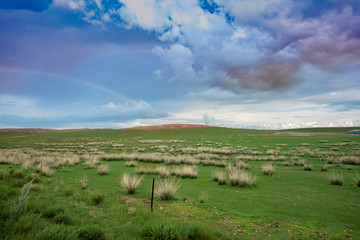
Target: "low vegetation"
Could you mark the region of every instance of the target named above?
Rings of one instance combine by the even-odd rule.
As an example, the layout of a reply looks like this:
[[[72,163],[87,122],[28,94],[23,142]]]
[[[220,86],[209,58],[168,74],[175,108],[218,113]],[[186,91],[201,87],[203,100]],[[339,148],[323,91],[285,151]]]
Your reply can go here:
[[[345,129],[314,129],[271,132],[258,130],[215,128],[150,131],[130,130],[94,130],[47,133],[4,133],[0,135],[0,239],[198,239],[262,239],[270,237],[276,239],[360,239],[359,204],[360,200],[360,149],[358,136],[346,134]],[[151,213],[151,191],[153,177],[155,181],[155,196]]]
[[[118,181],[121,185],[129,194],[133,194],[141,183],[143,176],[139,176],[135,175],[131,176],[131,175],[124,173],[120,181],[119,179]]]
[[[165,179],[161,179],[157,180],[157,182],[155,190],[155,194],[162,200],[171,200],[178,190],[180,186],[180,181],[175,179],[176,178],[163,178]]]

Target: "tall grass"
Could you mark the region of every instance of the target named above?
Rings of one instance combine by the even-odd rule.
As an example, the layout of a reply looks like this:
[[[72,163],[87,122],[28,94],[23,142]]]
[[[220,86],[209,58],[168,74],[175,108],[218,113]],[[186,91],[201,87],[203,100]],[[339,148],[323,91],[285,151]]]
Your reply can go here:
[[[158,166],[157,168],[156,166],[155,172],[162,178],[166,178],[170,176],[171,174],[171,172],[167,167],[163,166]]]
[[[272,176],[275,170],[274,166],[270,163],[266,163],[268,164],[262,164],[262,170],[263,174],[268,176]]]
[[[217,170],[216,170],[212,173],[213,179],[214,181],[218,182],[219,185],[225,185],[226,183],[227,176],[225,172]]]
[[[249,168],[248,164],[243,161],[236,161],[235,164],[236,167],[240,169],[247,170],[245,169],[249,169]]]
[[[175,194],[179,188],[180,186],[180,181],[173,178],[165,178],[163,179],[159,179],[157,182],[155,189],[155,194],[162,200],[168,200],[172,199]]]
[[[117,180],[121,185],[129,194],[133,194],[137,188],[140,184],[143,178],[143,176],[136,176],[138,175],[131,176],[128,174],[126,173],[122,176],[121,180]]]
[[[84,177],[80,179],[80,182],[82,189],[86,189],[88,184],[88,180],[84,175]]]
[[[31,188],[32,184],[35,179],[35,178],[29,182],[24,185],[21,192],[18,203],[10,207],[10,218],[14,219],[18,219],[21,215],[25,214],[25,213],[27,209],[27,196]]]
[[[257,184],[258,178],[255,176],[248,173],[243,170],[240,170],[231,166],[228,166],[227,168],[228,176],[231,186],[237,186],[244,187],[246,186],[250,187],[257,186]]]
[[[98,166],[97,170],[100,176],[101,175],[107,175],[109,173],[110,169],[108,165],[106,164],[102,164]]]
[[[184,167],[179,167],[175,168],[174,173],[176,176],[180,176],[182,178],[189,178],[193,179],[197,178],[198,170],[196,166],[182,166]]]
[[[334,173],[330,173],[328,176],[329,179],[332,185],[343,185],[343,176],[342,174],[337,172],[332,172]]]

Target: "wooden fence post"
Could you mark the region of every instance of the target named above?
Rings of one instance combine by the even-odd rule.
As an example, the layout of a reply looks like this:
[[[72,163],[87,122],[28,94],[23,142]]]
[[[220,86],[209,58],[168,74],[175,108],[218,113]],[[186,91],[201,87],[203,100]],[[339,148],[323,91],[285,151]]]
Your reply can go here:
[[[153,203],[154,191],[154,187],[155,179],[153,178],[152,184],[152,188],[151,203],[151,212],[153,212]]]

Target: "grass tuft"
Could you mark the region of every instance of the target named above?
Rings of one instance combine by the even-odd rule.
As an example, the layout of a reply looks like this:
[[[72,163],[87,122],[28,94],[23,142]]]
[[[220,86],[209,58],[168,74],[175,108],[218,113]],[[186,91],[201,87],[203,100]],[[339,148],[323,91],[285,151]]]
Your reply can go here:
[[[179,188],[181,182],[173,178],[166,178],[164,179],[159,179],[157,182],[155,189],[155,194],[162,200],[168,200],[172,199],[175,194]]]
[[[121,185],[129,194],[133,194],[137,188],[140,184],[143,178],[143,176],[136,176],[138,175],[131,176],[128,174],[126,173],[122,176],[121,180],[117,180]]]
[[[97,170],[100,176],[101,175],[107,175],[109,173],[110,169],[108,165],[106,164],[102,164],[98,166]]]
[[[275,169],[272,164],[273,163],[268,163],[266,164],[262,164],[262,171],[264,175],[271,176],[273,175]]]
[[[343,178],[342,174],[341,174],[337,172],[332,172],[334,173],[330,173],[328,176],[330,181],[332,185],[343,185]]]

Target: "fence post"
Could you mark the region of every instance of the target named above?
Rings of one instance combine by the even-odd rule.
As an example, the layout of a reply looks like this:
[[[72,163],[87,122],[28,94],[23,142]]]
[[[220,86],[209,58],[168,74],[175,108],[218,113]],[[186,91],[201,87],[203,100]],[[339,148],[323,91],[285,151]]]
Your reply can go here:
[[[154,192],[154,188],[155,178],[153,178],[152,184],[152,188],[151,203],[151,212],[153,212],[153,202]]]

